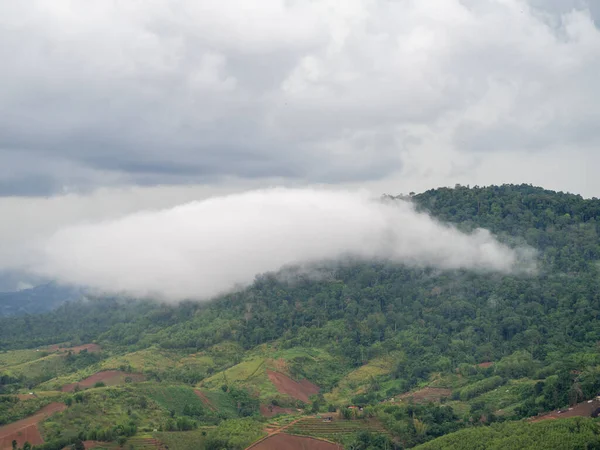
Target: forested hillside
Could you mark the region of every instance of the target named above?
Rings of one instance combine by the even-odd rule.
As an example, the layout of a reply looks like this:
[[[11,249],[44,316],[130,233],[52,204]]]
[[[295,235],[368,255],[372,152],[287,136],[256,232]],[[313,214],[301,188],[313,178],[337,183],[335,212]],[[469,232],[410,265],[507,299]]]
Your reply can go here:
[[[68,342],[72,345],[96,342],[105,350],[95,361],[72,361],[38,379],[29,372],[6,368],[0,389],[12,392],[44,382],[51,388],[54,376],[75,377],[84,368],[114,368],[106,361],[121,361],[113,367],[141,372],[156,382],[180,383],[215,391],[242,390],[263,403],[284,404],[266,375],[281,362],[284,373],[298,380],[306,379],[322,388],[320,396],[310,397],[313,411],[335,410],[353,404],[366,408],[386,429],[385,445],[410,447],[461,428],[523,418],[594,398],[600,389],[600,200],[549,191],[527,185],[478,188],[460,187],[432,190],[400,199],[414,202],[416,208],[467,232],[483,226],[509,246],[537,254],[538,270],[507,275],[472,271],[445,271],[375,262],[323,263],[311,277],[290,267],[279,273],[260,274],[249,288],[205,303],[186,302],[174,305],[114,298],[99,298],[65,304],[50,313],[0,319],[0,349],[9,350]],[[416,405],[391,399],[426,387],[447,392],[429,405]],[[149,364],[150,357],[171,362]],[[340,440],[350,446],[354,435]],[[426,448],[445,448],[441,443]],[[258,410],[250,406],[249,416]]]

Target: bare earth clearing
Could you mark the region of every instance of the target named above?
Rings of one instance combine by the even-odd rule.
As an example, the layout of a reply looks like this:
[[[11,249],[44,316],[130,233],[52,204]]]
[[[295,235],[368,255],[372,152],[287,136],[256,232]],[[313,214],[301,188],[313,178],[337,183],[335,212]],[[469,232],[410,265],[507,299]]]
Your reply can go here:
[[[582,402],[572,407],[562,410],[558,410],[538,416],[534,417],[529,420],[532,422],[537,422],[545,420],[553,420],[562,418],[577,417],[590,417],[596,410],[600,408],[600,400],[598,397],[588,401]]]
[[[67,408],[64,403],[51,403],[43,408],[35,414],[31,416],[13,423],[0,427],[0,450],[8,450],[12,449],[12,441],[16,440],[19,447],[22,447],[26,441],[33,445],[38,445],[44,443],[38,428],[38,423],[44,420],[54,413],[62,411]]]
[[[334,443],[309,437],[299,436],[278,433],[272,435],[248,448],[254,450],[341,450],[344,448]]]
[[[280,393],[286,394],[298,400],[300,400],[306,403],[309,402],[309,396],[319,393],[319,387],[305,379],[298,382],[281,373],[267,370],[267,374],[270,380],[275,386]]]
[[[62,392],[70,392],[74,391],[76,387],[85,388],[93,387],[96,383],[101,382],[108,386],[116,385],[125,383],[127,378],[129,378],[133,381],[144,381],[145,379],[144,375],[140,374],[123,372],[115,370],[108,370],[99,372],[85,379],[75,383],[68,384],[62,387]]]

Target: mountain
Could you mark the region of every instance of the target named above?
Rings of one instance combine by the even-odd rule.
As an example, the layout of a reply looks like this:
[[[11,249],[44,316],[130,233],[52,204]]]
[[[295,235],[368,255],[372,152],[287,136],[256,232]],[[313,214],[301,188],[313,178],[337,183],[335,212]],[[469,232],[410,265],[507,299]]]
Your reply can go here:
[[[43,438],[58,445],[80,437],[110,441],[132,436],[134,448],[144,439],[154,439],[175,448],[243,448],[263,435],[263,429],[275,430],[292,421],[286,432],[334,440],[349,448],[410,448],[424,443],[429,448],[454,448],[463,441],[498,445],[507,433],[522,437],[543,434],[560,443],[573,426],[586,430],[582,446],[598,438],[586,421],[530,423],[525,418],[563,417],[555,411],[573,408],[568,414],[590,415],[596,409],[595,396],[600,390],[600,237],[600,200],[523,185],[433,189],[410,197],[418,209],[468,232],[483,226],[508,246],[535,248],[539,265],[537,273],[495,274],[461,270],[445,271],[375,262],[348,262],[342,265],[322,264],[324,276],[309,278],[291,268],[258,276],[250,288],[203,303],[184,302],[176,305],[122,298],[99,298],[68,302],[47,313],[0,319],[0,386],[7,394],[32,389],[45,392],[46,398],[73,399],[70,407],[42,424]],[[17,403],[0,411],[0,420],[12,421],[24,415]],[[71,395],[57,393],[59,388],[79,382],[87,390]],[[339,416],[326,423],[307,414],[335,410]],[[70,354],[46,346],[59,343],[72,348]],[[97,416],[108,408],[120,414]],[[263,417],[281,413],[277,420]]]
[[[30,288],[17,291],[5,292],[0,292],[0,316],[14,316],[28,314],[37,314],[49,311],[68,301],[80,300],[83,296],[82,290],[78,288],[61,286],[54,283],[48,283]]]

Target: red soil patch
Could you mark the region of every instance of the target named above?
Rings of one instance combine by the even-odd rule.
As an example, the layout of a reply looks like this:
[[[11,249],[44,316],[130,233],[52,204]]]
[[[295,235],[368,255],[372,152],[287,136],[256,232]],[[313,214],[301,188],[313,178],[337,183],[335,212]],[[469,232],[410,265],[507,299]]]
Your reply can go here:
[[[414,392],[409,392],[398,396],[393,400],[401,401],[407,399],[412,399],[413,402],[418,403],[424,403],[440,401],[441,398],[446,397],[450,397],[452,392],[450,389],[440,388],[435,388],[427,387]]]
[[[494,363],[495,362],[484,362],[477,364],[477,366],[483,368],[487,368],[491,367]]]
[[[267,373],[270,380],[275,386],[280,393],[286,394],[294,398],[305,402],[309,402],[309,396],[319,393],[319,387],[305,379],[298,382],[281,373],[267,370]]]
[[[268,405],[260,405],[260,413],[265,417],[272,417],[278,414],[293,414],[297,412],[295,409],[289,408],[283,408],[278,406]]]
[[[39,445],[44,443],[36,423],[31,425],[25,426],[20,428],[11,434],[7,434],[0,438],[0,449],[5,450],[12,449],[12,441],[16,440],[19,448],[21,448],[26,441],[33,445]]]
[[[594,411],[600,407],[600,398],[596,397],[595,399],[588,401],[582,402],[572,407],[566,408],[563,410],[558,410],[538,416],[534,417],[529,420],[532,422],[537,422],[545,420],[551,420],[563,418],[576,417],[590,417]]]
[[[195,389],[194,392],[207,407],[214,412],[218,411],[217,410],[208,397],[202,391],[198,390]]]
[[[13,423],[6,425],[0,427],[0,450],[8,450],[12,449],[12,441],[16,440],[20,448],[26,441],[33,445],[38,445],[44,442],[39,432],[38,423],[55,413],[66,409],[66,405],[62,403],[51,403],[40,410],[35,414],[31,416]]]
[[[62,387],[63,392],[73,392],[78,384],[81,389],[86,388],[93,387],[96,383],[101,382],[108,386],[116,385],[125,383],[126,378],[130,378],[134,381],[144,381],[145,379],[144,375],[140,374],[123,372],[115,370],[108,370],[99,372],[85,379],[75,383],[68,384]]]
[[[247,448],[249,449],[258,450],[332,450],[344,450],[341,446],[333,443],[309,437],[281,434],[275,434]]]

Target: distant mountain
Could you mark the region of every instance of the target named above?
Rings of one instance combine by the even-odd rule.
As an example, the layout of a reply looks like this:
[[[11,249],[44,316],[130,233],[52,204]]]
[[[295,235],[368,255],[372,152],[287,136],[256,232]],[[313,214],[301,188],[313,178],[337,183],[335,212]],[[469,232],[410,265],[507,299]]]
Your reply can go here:
[[[40,285],[47,284],[50,280],[17,270],[4,270],[0,270],[0,293],[20,291],[24,289],[32,288]]]
[[[31,288],[9,292],[0,292],[0,316],[15,316],[27,314],[34,314],[46,312],[54,309],[65,302],[80,299],[82,296],[82,291],[78,288],[61,286],[55,283],[48,283]]]

